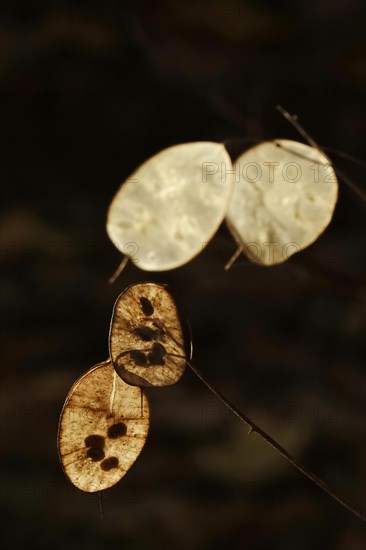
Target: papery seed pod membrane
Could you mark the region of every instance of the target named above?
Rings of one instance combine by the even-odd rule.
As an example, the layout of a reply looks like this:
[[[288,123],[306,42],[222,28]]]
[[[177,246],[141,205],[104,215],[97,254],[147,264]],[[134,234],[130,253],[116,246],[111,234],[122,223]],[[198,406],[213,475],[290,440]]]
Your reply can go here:
[[[331,221],[337,200],[338,190],[337,178],[328,158],[319,150],[295,141],[283,140],[277,140],[269,142],[264,142],[244,152],[234,164],[237,176],[234,186],[234,190],[226,218],[228,227],[248,258],[257,264],[270,265],[284,262],[293,254],[300,251],[315,241]]]
[[[173,296],[166,286],[153,283],[143,283],[130,286],[120,295],[115,304],[112,317],[109,342],[111,359],[118,374],[126,383],[141,386],[165,386],[173,384],[179,380],[185,370],[187,355],[187,348],[190,344],[190,338],[185,337],[185,325],[181,324],[182,315]]]
[[[208,142],[194,142],[169,147],[146,161],[124,182],[113,199],[108,212],[107,221],[107,231],[111,240],[120,251],[130,256],[132,261],[139,268],[149,271],[162,271],[180,267],[197,255],[214,235],[225,217],[232,191],[233,180],[231,160],[224,146],[220,143]]]
[[[60,417],[58,439],[59,456],[66,476],[78,489],[87,492],[101,491],[115,485],[127,472],[139,455],[145,443],[149,426],[149,407],[147,399],[142,389],[128,385],[117,375],[111,362],[107,361],[95,366],[78,379],[69,392]]]

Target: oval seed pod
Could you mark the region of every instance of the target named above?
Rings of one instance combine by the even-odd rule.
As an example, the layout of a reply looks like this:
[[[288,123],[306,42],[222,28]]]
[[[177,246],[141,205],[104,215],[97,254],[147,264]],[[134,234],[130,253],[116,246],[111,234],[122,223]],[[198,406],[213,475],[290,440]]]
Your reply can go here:
[[[278,264],[285,261],[293,254],[313,243],[330,223],[337,200],[338,190],[337,179],[328,159],[317,149],[298,142],[286,140],[277,140],[269,142],[264,142],[248,150],[239,157],[235,166],[237,177],[232,198],[226,217],[227,224],[234,237],[242,246],[244,254],[255,263],[266,265]]]
[[[129,384],[140,386],[166,386],[176,383],[184,372],[187,357],[184,336],[177,304],[166,286],[153,283],[143,283],[132,285],[122,292],[115,304],[112,316],[109,340],[110,356],[116,371],[123,380]]]
[[[67,397],[60,417],[58,437],[58,445],[60,460],[67,478],[79,489],[86,492],[100,491],[115,485],[127,472],[139,455],[145,443],[149,426],[149,405],[143,390],[126,384],[117,375],[110,361],[106,361],[95,366],[78,379],[72,387]]]
[[[226,172],[232,170],[232,162],[223,144],[211,142],[194,142],[169,147],[146,161],[127,179],[118,191],[110,206],[107,218],[107,231],[110,238],[117,248],[129,255],[135,266],[148,271],[162,271],[176,268],[185,264],[198,254],[214,235],[225,217],[233,187],[233,175]]]

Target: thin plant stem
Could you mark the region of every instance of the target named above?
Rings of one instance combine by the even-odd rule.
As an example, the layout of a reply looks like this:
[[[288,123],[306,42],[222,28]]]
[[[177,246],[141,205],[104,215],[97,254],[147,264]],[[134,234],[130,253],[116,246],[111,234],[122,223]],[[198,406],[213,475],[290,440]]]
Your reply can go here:
[[[191,363],[187,363],[196,375],[217,398],[219,398],[224,405],[245,424],[249,427],[249,435],[255,432],[274,449],[278,452],[299,471],[332,498],[358,518],[366,523],[366,516],[343,498],[336,494],[325,482],[304,466],[288,453],[286,449],[284,448],[266,432],[261,428],[247,416],[243,413],[233,404],[218,390],[210,383],[206,379],[202,373]]]
[[[366,203],[366,194],[363,190],[359,189],[357,185],[347,176],[341,171],[333,164],[333,167],[336,173],[339,177],[362,201]]]
[[[277,105],[276,108],[289,122],[310,145],[318,150],[322,153],[322,149],[308,133],[302,126],[299,121],[297,115],[292,115],[285,109],[281,105]],[[366,202],[366,195],[363,191],[359,189],[357,185],[341,171],[337,168],[335,164],[331,160],[330,164],[334,169],[336,173],[351,190],[364,202]]]
[[[323,150],[347,160],[352,163],[356,164],[366,169],[366,162],[346,152],[326,146],[321,146]]]
[[[125,268],[128,263],[129,259],[129,256],[125,255],[122,261],[114,273],[109,279],[109,284],[113,284],[120,275]]]
[[[281,105],[277,105],[276,108],[290,123],[300,134],[311,146],[321,151],[320,147],[315,141],[305,130],[301,125],[298,120],[298,115],[292,115],[285,109]]]
[[[240,244],[237,249],[233,255],[231,257],[224,267],[225,270],[227,271],[231,268],[234,263],[238,258],[243,251],[243,248]]]

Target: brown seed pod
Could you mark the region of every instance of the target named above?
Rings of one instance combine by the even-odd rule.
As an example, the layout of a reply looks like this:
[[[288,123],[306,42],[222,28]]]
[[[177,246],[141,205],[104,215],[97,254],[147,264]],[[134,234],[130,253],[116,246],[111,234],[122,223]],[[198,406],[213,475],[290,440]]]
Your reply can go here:
[[[67,397],[60,417],[58,437],[58,445],[60,460],[67,477],[76,487],[85,492],[94,492],[106,489],[114,485],[124,476],[140,454],[146,440],[149,426],[149,407],[147,399],[142,389],[125,384],[116,373],[110,360],[96,365],[78,379],[72,387]]]
[[[142,283],[129,286],[118,298],[115,304],[112,316],[109,340],[110,354],[114,367],[121,378],[129,384],[140,386],[166,386],[176,383],[182,375],[185,369],[187,356],[183,331],[178,307],[171,293],[165,285],[150,283]]]

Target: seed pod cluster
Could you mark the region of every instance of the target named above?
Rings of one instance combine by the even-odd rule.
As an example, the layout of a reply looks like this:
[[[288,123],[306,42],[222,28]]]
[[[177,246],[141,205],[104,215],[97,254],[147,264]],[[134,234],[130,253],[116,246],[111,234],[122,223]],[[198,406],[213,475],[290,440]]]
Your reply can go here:
[[[263,142],[245,151],[235,159],[231,159],[222,143],[194,142],[167,148],[146,161],[121,185],[110,205],[107,218],[107,233],[117,248],[125,253],[137,267],[149,271],[162,271],[180,267],[199,254],[215,234],[224,218],[235,239],[248,259],[261,265],[272,265],[284,262],[293,254],[302,250],[316,240],[331,221],[338,196],[338,183],[331,162],[319,149],[294,141],[280,139],[269,142]]]
[[[177,305],[170,291],[165,286],[153,283],[130,285],[119,297],[114,306],[109,337],[110,359],[96,365],[79,378],[70,390],[60,416],[58,438],[59,455],[65,474],[76,487],[85,492],[101,491],[115,485],[124,476],[140,454],[148,434],[150,410],[143,386],[165,386],[177,382],[183,374],[186,363],[185,341]]]

